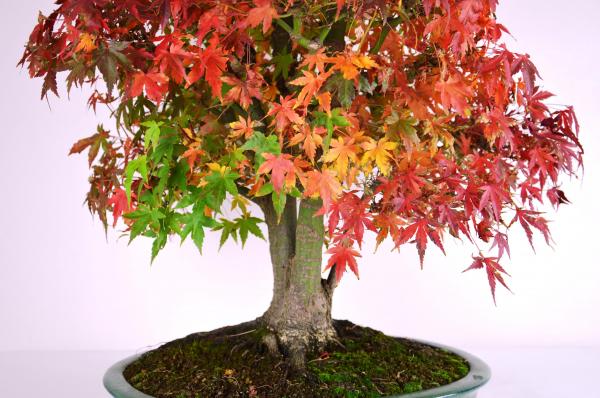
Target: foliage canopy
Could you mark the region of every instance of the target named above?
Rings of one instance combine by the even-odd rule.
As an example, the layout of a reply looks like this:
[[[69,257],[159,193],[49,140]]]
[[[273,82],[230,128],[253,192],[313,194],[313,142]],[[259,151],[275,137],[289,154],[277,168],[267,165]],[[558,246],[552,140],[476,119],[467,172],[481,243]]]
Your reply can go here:
[[[443,233],[475,243],[488,243],[494,255],[479,250],[468,270],[485,268],[493,294],[497,281],[505,286],[500,258],[509,253],[507,231],[516,223],[524,229],[531,243],[534,228],[550,243],[547,221],[537,209],[547,199],[555,206],[568,201],[559,185],[559,175],[574,175],[582,163],[583,150],[577,136],[579,127],[572,107],[554,108],[544,102],[553,95],[538,86],[539,73],[527,54],[512,53],[500,40],[507,30],[494,18],[498,0],[347,0],[327,1],[217,0],[58,0],[55,12],[40,16],[27,44],[21,64],[27,65],[31,76],[43,78],[42,98],[57,90],[57,73],[65,71],[68,89],[89,84],[94,90],[88,104],[95,109],[98,103],[110,106],[117,126],[113,133],[100,126],[95,134],[76,142],[70,153],[88,152],[92,173],[87,203],[107,227],[107,212],[112,212],[114,227],[122,216],[131,240],[141,235],[153,238],[152,259],[164,247],[170,234],[192,239],[201,250],[206,229],[222,230],[222,244],[230,237],[245,243],[250,233],[262,238],[260,219],[251,215],[249,201],[268,198],[280,214],[289,198],[321,198],[325,214],[331,267],[335,264],[338,280],[348,268],[358,275],[357,259],[366,229],[376,234],[377,244],[390,237],[396,247],[415,242],[421,261],[431,243],[443,250]],[[226,216],[228,205],[240,216]]]

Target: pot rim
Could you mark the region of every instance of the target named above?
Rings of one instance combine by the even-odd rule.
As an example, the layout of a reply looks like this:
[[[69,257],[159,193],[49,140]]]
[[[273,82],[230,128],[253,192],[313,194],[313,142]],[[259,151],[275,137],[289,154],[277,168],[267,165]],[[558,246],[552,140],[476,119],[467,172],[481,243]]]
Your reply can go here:
[[[469,364],[470,369],[468,374],[461,379],[446,385],[413,393],[383,397],[381,398],[446,398],[459,397],[470,392],[476,391],[489,381],[491,377],[491,369],[483,360],[469,353],[455,348],[432,342],[416,339],[409,339],[425,344],[452,352],[464,358]],[[128,357],[112,365],[106,372],[103,379],[104,386],[113,397],[118,398],[155,398],[136,389],[126,380],[123,374],[125,368],[145,353],[140,353]]]

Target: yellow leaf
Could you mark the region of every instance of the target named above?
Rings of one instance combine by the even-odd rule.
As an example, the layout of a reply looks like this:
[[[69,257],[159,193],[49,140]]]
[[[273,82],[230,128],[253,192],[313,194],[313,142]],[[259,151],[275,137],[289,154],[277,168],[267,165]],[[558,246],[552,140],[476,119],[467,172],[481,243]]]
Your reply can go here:
[[[334,69],[339,70],[342,72],[344,79],[349,80],[353,80],[359,73],[359,71],[355,65],[350,57],[344,55],[340,55],[331,59],[334,63]]]
[[[95,43],[96,37],[87,33],[84,33],[80,35],[79,42],[76,48],[75,47],[75,52],[79,52],[82,51],[86,53],[89,53],[96,49],[97,47]]]
[[[390,170],[390,159],[393,158],[392,151],[398,147],[398,143],[394,142],[390,142],[386,137],[377,141],[376,140],[372,140],[363,144],[363,148],[365,152],[362,159],[362,163],[365,164],[374,161],[376,165],[383,175],[387,175]]]
[[[354,55],[353,54],[352,59],[353,64],[360,68],[369,69],[378,67],[378,64],[367,55]]]
[[[357,154],[360,150],[360,148],[353,139],[346,139],[343,137],[339,137],[331,142],[331,147],[322,160],[327,163],[332,163],[340,178],[345,179],[348,173],[348,169],[350,162],[357,163],[358,161]]]

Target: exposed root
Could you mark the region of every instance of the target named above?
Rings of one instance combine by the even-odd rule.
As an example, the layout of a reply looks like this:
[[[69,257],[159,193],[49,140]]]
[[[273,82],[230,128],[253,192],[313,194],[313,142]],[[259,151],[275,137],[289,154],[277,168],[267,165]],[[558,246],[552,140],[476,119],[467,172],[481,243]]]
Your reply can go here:
[[[331,342],[340,344],[335,329],[331,328],[325,331],[322,330],[318,331],[305,329],[291,328],[276,330],[268,328],[269,332],[262,339],[262,343],[269,354],[275,357],[282,357],[292,374],[296,375],[305,373],[307,361],[307,357],[313,354],[319,354]]]

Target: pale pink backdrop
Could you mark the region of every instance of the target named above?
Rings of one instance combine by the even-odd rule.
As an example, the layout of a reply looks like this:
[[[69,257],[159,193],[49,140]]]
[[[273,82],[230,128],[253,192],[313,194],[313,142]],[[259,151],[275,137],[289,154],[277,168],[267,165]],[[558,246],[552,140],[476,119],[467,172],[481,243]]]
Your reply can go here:
[[[252,238],[244,251],[230,242],[218,252],[218,235],[208,236],[202,258],[193,245],[173,241],[150,268],[150,242],[140,238],[128,247],[126,238],[119,239],[119,231],[109,231],[106,240],[100,222],[92,219],[82,201],[87,190],[88,165],[84,156],[66,157],[71,144],[80,137],[91,134],[100,120],[112,127],[104,110],[95,115],[86,105],[87,94],[74,89],[69,102],[63,87],[61,99],[51,98],[50,103],[39,101],[40,81],[30,81],[26,72],[14,68],[39,9],[47,11],[51,7],[50,0],[32,0],[0,3],[2,36],[0,111],[0,350],[131,350],[201,331],[258,317],[269,303],[272,279],[266,243]],[[600,346],[600,263],[598,256],[600,149],[599,129],[600,55],[599,3],[595,1],[502,0],[498,15],[516,39],[507,38],[511,48],[530,53],[544,79],[544,88],[559,94],[552,102],[575,105],[582,127],[581,137],[586,149],[585,179],[564,184],[572,205],[550,213],[556,248],[547,248],[539,237],[533,254],[523,233],[517,232],[511,238],[512,260],[505,265],[512,276],[508,281],[515,294],[499,289],[497,308],[493,304],[483,272],[460,273],[469,263],[473,248],[448,240],[446,258],[435,247],[427,252],[424,271],[420,271],[415,249],[407,245],[400,253],[390,253],[388,244],[374,254],[372,241],[365,249],[360,265],[360,282],[348,273],[336,293],[333,316],[376,328],[393,335],[412,336],[453,345],[476,352],[492,347],[575,347]]]

